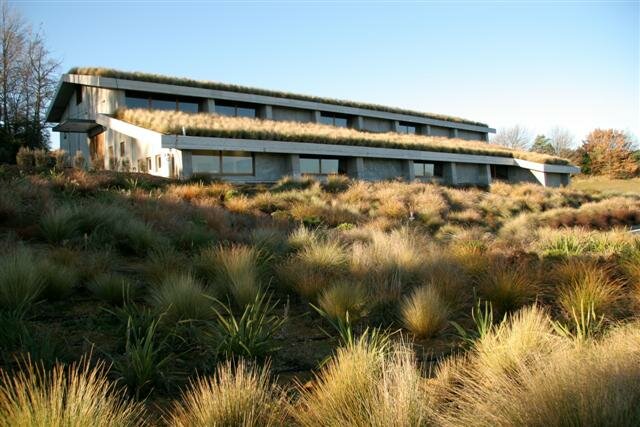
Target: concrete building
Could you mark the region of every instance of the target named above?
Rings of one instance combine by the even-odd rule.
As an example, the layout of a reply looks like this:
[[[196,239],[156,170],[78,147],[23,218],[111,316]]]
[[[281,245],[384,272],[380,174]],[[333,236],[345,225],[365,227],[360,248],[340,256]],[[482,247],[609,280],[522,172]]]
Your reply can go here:
[[[137,171],[165,177],[188,178],[194,174],[205,173],[238,182],[273,182],[285,176],[344,174],[357,179],[374,180],[402,178],[408,180],[438,181],[450,185],[489,185],[496,179],[512,182],[535,182],[547,186],[567,185],[571,174],[579,169],[562,161],[533,161],[522,154],[506,152],[483,154],[458,150],[454,146],[470,140],[482,145],[495,130],[482,123],[382,106],[304,96],[221,84],[107,70],[96,72],[80,69],[63,75],[48,113],[48,122],[58,123],[54,130],[60,133],[60,148],[72,154],[81,151],[92,167]],[[440,143],[437,150],[372,146],[344,142],[336,143],[211,136],[194,136],[185,130],[166,133],[118,119],[116,112],[122,108],[181,111],[189,114],[214,113],[219,116],[248,117],[265,122],[278,121],[321,124],[342,128],[351,128],[365,139],[368,134],[396,134],[423,135],[430,142],[434,137],[451,138],[451,151],[447,150],[448,139]]]

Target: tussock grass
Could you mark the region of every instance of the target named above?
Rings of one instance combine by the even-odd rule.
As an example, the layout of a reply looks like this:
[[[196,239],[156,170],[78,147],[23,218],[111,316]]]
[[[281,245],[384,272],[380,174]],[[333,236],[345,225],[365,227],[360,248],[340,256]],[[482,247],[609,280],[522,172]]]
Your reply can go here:
[[[90,291],[99,299],[113,305],[121,305],[135,296],[136,289],[131,281],[127,277],[120,275],[111,273],[107,273],[98,276],[91,281],[87,286]]]
[[[214,250],[212,257],[215,264],[216,274],[215,280],[218,285],[225,288],[232,296],[235,302],[238,306],[243,307],[255,300],[261,289],[259,261],[259,252],[254,247],[236,245],[228,248],[223,247],[219,247]]]
[[[479,141],[472,141],[439,137],[400,134],[391,132],[382,134],[369,133],[347,128],[341,128],[313,123],[284,122],[247,118],[221,116],[205,113],[192,114],[168,111],[135,109],[119,109],[115,114],[115,118],[165,134],[181,134],[184,128],[187,135],[232,138],[244,138],[329,144],[362,146],[471,154],[516,158],[550,164],[568,164],[568,160],[537,153],[511,150]]]
[[[43,283],[42,296],[48,300],[53,301],[60,300],[70,295],[78,284],[79,280],[79,276],[77,270],[70,266],[61,265],[48,260],[41,263],[39,267],[33,266],[39,269],[38,273]]]
[[[90,367],[87,358],[68,367],[58,364],[50,371],[46,371],[40,366],[27,362],[21,371],[11,375],[3,371],[0,375],[0,425],[4,427],[50,426],[54,427],[73,426],[136,426],[144,424],[142,404],[133,403],[125,400],[122,392],[107,380],[105,364],[100,362],[94,367]]]
[[[26,311],[38,299],[42,292],[45,284],[37,266],[38,262],[31,251],[23,247],[19,247],[8,253],[3,255],[0,259],[0,310],[7,311]]]
[[[76,219],[76,210],[70,206],[63,206],[45,214],[41,219],[40,224],[40,229],[43,236],[50,244],[62,244],[76,237],[78,229],[78,225]]]
[[[611,267],[588,259],[572,258],[555,267],[554,273],[557,283],[557,301],[567,316],[581,312],[582,307],[587,307],[593,309],[597,315],[604,315],[610,318],[620,309],[619,303],[624,294],[621,281],[613,277]]]
[[[298,423],[303,426],[408,426],[427,425],[427,419],[424,396],[422,392],[422,382],[413,353],[404,345],[397,345],[387,353],[381,352],[364,340],[358,340],[352,345],[338,349],[334,357],[328,361],[319,374],[312,389],[300,388],[300,398],[291,412]]]
[[[323,290],[318,297],[318,304],[325,314],[334,320],[349,321],[354,322],[358,320],[366,314],[367,306],[367,295],[365,290],[361,284],[352,282],[343,281],[338,282]]]
[[[155,288],[152,289],[149,296],[149,302],[159,312],[164,314],[163,319],[174,322],[181,320],[200,320],[207,319],[212,317],[211,302],[203,286],[192,275],[185,273],[169,275]]]
[[[401,314],[403,323],[406,329],[413,333],[416,337],[423,338],[428,338],[433,336],[446,326],[446,323],[450,314],[450,310],[446,302],[442,297],[434,284],[428,284],[415,289],[415,290],[403,300],[401,307]]]
[[[486,124],[472,121],[456,117],[437,114],[420,112],[394,107],[385,106],[374,104],[304,95],[242,86],[209,81],[200,81],[184,78],[180,78],[154,74],[137,72],[130,72],[98,67],[76,67],[69,70],[69,74],[76,74],[102,76],[130,80],[137,80],[183,86],[187,86],[210,89],[263,95],[341,105],[378,111],[383,111],[417,116],[464,123],[486,126]]]
[[[534,299],[539,289],[539,280],[538,265],[521,261],[513,265],[509,265],[504,259],[493,261],[493,265],[481,276],[479,283],[479,290],[483,297],[490,301],[498,314],[502,314],[515,311]]]
[[[234,426],[259,427],[279,426],[285,424],[286,414],[285,410],[287,398],[285,394],[271,379],[269,375],[268,365],[259,368],[241,359],[238,363],[229,362],[219,365],[213,376],[200,378],[192,382],[190,388],[183,393],[181,401],[174,402],[165,416],[168,425],[178,427]]]

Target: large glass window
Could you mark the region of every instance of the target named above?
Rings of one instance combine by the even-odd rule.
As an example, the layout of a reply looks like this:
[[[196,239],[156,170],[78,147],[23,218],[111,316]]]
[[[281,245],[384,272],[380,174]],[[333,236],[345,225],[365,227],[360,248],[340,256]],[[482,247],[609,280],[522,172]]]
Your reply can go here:
[[[131,96],[127,94],[125,100],[126,106],[129,108],[142,108],[147,109],[150,107],[149,102],[149,98],[145,97],[137,96]]]
[[[249,175],[253,174],[253,158],[250,153],[240,152],[226,152],[222,151],[222,174],[242,174]]]
[[[177,107],[177,102],[175,99],[171,100],[157,99],[151,99],[151,109],[161,110],[176,111]]]
[[[338,127],[348,127],[348,118],[344,116],[328,113],[321,113],[320,118],[320,123],[323,124],[330,125]]]
[[[301,174],[324,175],[343,173],[340,168],[341,164],[340,160],[335,158],[322,158],[302,157],[300,160],[300,170]]]
[[[216,102],[215,110],[217,114],[226,116],[237,117],[248,117],[252,118],[256,117],[256,108],[250,105],[236,103],[222,102]]]
[[[417,132],[417,126],[409,123],[406,123],[400,122],[398,127],[398,131],[399,133],[410,134],[416,134]]]
[[[181,111],[189,113],[196,113],[200,111],[200,105],[197,99],[185,97],[185,98],[168,95],[137,92],[127,92],[125,96],[125,103],[128,108],[135,108],[152,109],[174,111]]]
[[[183,101],[179,101],[178,104],[178,110],[183,112],[190,113],[198,113],[199,111],[199,104],[196,102]]]
[[[508,170],[508,166],[502,165],[490,165],[490,167],[491,175],[492,179],[503,180],[508,180],[509,178]]]
[[[193,173],[204,173],[219,174],[221,169],[220,168],[220,161],[219,152],[215,151],[201,151],[195,152],[195,150],[192,154],[192,169]]]
[[[438,162],[424,162],[414,161],[414,173],[415,177],[442,177],[442,164]]]

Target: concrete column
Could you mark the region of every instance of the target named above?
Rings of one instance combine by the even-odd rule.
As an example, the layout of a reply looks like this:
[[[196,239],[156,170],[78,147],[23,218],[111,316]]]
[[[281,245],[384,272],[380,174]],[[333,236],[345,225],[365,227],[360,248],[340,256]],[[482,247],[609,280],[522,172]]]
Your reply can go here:
[[[288,156],[288,161],[289,163],[288,172],[293,179],[297,180],[301,179],[300,162],[300,158],[298,154],[291,154],[289,155]]]
[[[481,139],[486,142],[490,141],[489,140],[489,133],[483,133]]]
[[[423,125],[422,128],[422,134],[426,136],[431,136],[431,126],[429,125]]]
[[[443,177],[445,184],[453,186],[457,185],[458,183],[456,168],[456,163],[452,162],[448,163],[444,163],[443,168]]]
[[[403,163],[403,169],[405,177],[408,181],[413,181],[415,180],[415,176],[414,161],[412,160],[404,160]]]
[[[483,185],[490,186],[492,182],[491,172],[491,168],[489,164],[484,164],[486,165],[480,165],[480,175],[481,173],[480,179],[481,185]]]
[[[453,128],[452,130],[451,128],[451,132],[450,134],[452,138],[458,138],[458,130],[457,128]]]
[[[117,90],[119,91],[115,91],[114,104],[114,111],[117,109],[122,107],[122,108],[126,107],[126,95],[124,90]]]
[[[352,128],[356,130],[361,130],[364,128],[363,123],[363,117],[361,116],[354,116],[352,120]]]
[[[273,120],[272,107],[271,105],[264,105],[260,107],[258,114],[259,118],[266,120]]]
[[[192,152],[190,151],[186,151],[182,150],[181,152],[182,162],[182,172],[181,174],[183,178],[190,178],[193,172],[192,161]]]
[[[211,113],[215,113],[215,100],[213,99],[206,99],[203,103],[203,112]]]
[[[391,122],[391,131],[394,132],[399,132],[399,122],[398,120],[394,120],[392,121]]]
[[[362,157],[354,157],[347,160],[347,172],[348,176],[354,179],[364,179],[364,162]]]
[[[320,117],[321,115],[320,111],[319,111],[315,110],[317,111],[312,111],[311,116],[311,121],[315,123],[320,123]]]

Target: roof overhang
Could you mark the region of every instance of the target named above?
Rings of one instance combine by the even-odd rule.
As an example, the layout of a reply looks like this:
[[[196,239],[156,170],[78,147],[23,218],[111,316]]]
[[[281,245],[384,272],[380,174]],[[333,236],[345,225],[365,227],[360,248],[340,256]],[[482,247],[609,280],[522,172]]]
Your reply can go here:
[[[99,131],[103,127],[94,120],[84,119],[67,119],[56,126],[51,130],[58,132],[85,133],[99,133]]]

